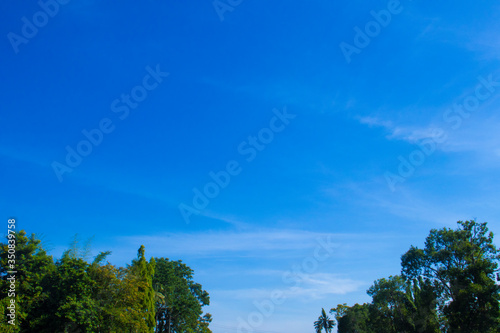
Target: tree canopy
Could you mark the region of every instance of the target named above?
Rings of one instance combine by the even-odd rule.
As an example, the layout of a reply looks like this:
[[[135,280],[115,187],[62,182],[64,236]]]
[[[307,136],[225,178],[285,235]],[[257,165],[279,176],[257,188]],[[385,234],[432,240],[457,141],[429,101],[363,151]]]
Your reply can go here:
[[[110,252],[100,252],[90,264],[86,259],[89,250],[79,251],[76,242],[56,261],[48,255],[34,234],[28,237],[23,230],[16,234],[16,312],[15,325],[10,324],[6,309],[11,299],[8,293],[8,244],[0,243],[0,300],[1,306],[0,332],[30,332],[51,333],[58,332],[85,333],[132,332],[136,333],[189,332],[210,333],[209,324],[211,320],[211,314],[203,314],[202,307],[209,304],[209,294],[203,290],[201,285],[193,281],[193,270],[179,261],[170,261],[165,258],[156,258],[146,259],[144,246],[140,246],[137,256],[127,267],[117,267],[108,262],[104,263]],[[163,318],[169,318],[169,325],[165,325]]]
[[[487,333],[500,332],[500,286],[497,281],[498,264],[500,260],[500,252],[493,242],[493,233],[488,232],[487,223],[472,221],[457,221],[458,229],[445,228],[438,230],[433,228],[426,239],[424,249],[413,246],[401,257],[401,275],[378,279],[366,292],[373,298],[371,303],[351,306],[340,304],[330,310],[335,313],[338,324],[338,333],[357,332],[414,332],[431,333],[435,332],[466,333]]]

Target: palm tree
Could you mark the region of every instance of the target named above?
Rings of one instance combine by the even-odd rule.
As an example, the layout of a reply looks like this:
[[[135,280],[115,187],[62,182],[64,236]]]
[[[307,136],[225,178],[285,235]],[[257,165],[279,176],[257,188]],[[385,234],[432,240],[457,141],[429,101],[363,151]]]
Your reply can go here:
[[[324,329],[326,333],[330,333],[335,325],[335,322],[329,318],[326,314],[325,310],[322,307],[322,315],[318,317],[318,320],[314,322],[314,326],[316,330],[317,333],[321,333],[322,329]]]

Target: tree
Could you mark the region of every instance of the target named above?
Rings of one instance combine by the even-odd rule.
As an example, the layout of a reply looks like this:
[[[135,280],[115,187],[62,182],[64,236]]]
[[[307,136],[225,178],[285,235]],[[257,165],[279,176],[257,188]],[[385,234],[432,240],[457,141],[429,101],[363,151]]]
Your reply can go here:
[[[145,248],[142,244],[138,251],[137,259],[133,260],[127,271],[129,282],[134,281],[138,295],[137,300],[136,309],[141,311],[143,319],[148,328],[146,332],[153,332],[155,325],[155,291],[153,287],[153,277],[155,270],[156,263],[154,258],[151,258],[149,262],[145,259]]]
[[[338,324],[338,333],[373,333],[377,332],[392,333],[414,332],[423,333],[434,333],[439,332],[435,310],[435,296],[430,285],[424,281],[408,281],[399,276],[389,276],[391,277],[376,280],[367,292],[372,298],[372,303],[360,305],[356,304],[350,307],[345,304],[339,305],[335,308],[331,309],[330,313],[335,313]]]
[[[52,257],[48,255],[41,245],[41,241],[32,234],[28,237],[23,229],[16,234],[15,241],[15,266],[16,290],[15,294],[16,306],[16,323],[15,328],[8,324],[4,313],[0,313],[1,315],[0,328],[2,332],[31,332],[31,321],[40,305],[44,300],[48,298],[48,293],[43,289],[42,282],[45,277],[56,269]],[[9,251],[8,242],[4,243],[0,243],[0,307],[4,312],[7,307],[7,303],[11,301],[8,295],[8,283],[7,278],[11,275],[7,273],[9,265]]]
[[[500,286],[495,284],[495,274],[498,270],[498,262],[500,258],[500,252],[493,243],[493,233],[488,233],[487,223],[479,223],[473,221],[457,221],[459,227],[455,230],[444,228],[439,230],[433,229],[426,239],[424,250],[413,246],[401,257],[402,273],[405,277],[412,278],[422,277],[428,279],[432,284],[439,298],[439,308],[442,326],[452,332],[465,332],[469,333],[482,332],[498,332],[500,312]]]
[[[440,331],[439,318],[437,310],[437,295],[432,285],[429,280],[424,280],[421,276],[411,282],[406,280],[406,291],[405,289],[406,306],[408,307],[409,317],[412,327],[416,332],[423,333],[439,333]]]
[[[330,333],[335,325],[335,324],[334,320],[331,320],[327,315],[324,309],[322,309],[322,313],[318,318],[318,320],[314,322],[314,326],[316,330],[317,333],[322,333],[320,332],[324,329],[326,333]]]
[[[209,304],[209,296],[200,284],[193,282],[193,270],[180,261],[169,261],[163,257],[159,259],[159,271],[155,274],[155,259],[146,260],[144,246],[140,247],[136,258],[126,267],[115,267],[108,262],[103,264],[110,251],[100,252],[90,264],[88,260],[90,252],[89,243],[82,251],[78,246],[78,241],[76,237],[69,249],[54,263],[52,257],[48,256],[34,235],[28,238],[23,230],[16,235],[16,244],[15,273],[9,272],[13,253],[13,244],[9,249],[9,241],[0,244],[0,332],[12,333],[37,332],[43,333],[62,332],[66,333],[115,332],[143,333],[156,331],[174,333],[186,332],[195,333],[210,333],[209,324],[212,319],[210,314],[203,314],[202,307]],[[7,307],[14,297],[16,306],[16,325],[9,324],[10,312]],[[14,273],[16,278],[15,295],[9,296],[10,277]]]
[[[370,316],[370,312],[371,304],[356,304],[350,308],[346,303],[337,305],[337,307],[330,310],[330,313],[335,313],[335,316],[338,323],[338,333],[370,333],[375,332],[371,327]]]
[[[42,332],[41,333],[74,331],[79,332],[95,332],[97,319],[95,302],[91,291],[94,285],[94,282],[87,273],[88,263],[82,259],[72,255],[71,251],[66,251],[63,255],[61,259],[56,262],[56,269],[50,274],[46,275],[42,282],[43,288],[48,294],[48,296],[37,310],[32,319],[31,327],[32,331]]]
[[[90,277],[95,283],[93,284],[92,293],[95,302],[97,321],[97,332],[132,332],[140,330],[148,330],[137,305],[140,296],[134,283],[134,278],[127,275],[127,270],[123,268],[117,268],[108,262],[104,265],[101,264],[111,252],[107,251],[99,254],[88,268],[87,271]]]
[[[410,328],[407,319],[408,313],[405,302],[405,296],[404,292],[405,288],[405,281],[399,276],[390,276],[388,279],[384,278],[376,280],[372,286],[368,289],[367,294],[372,297],[372,306],[370,309],[370,314],[373,325],[377,329],[383,329],[387,332],[407,332]]]
[[[206,313],[206,314],[200,317],[198,321],[198,326],[196,330],[196,332],[203,333],[211,333],[211,330],[209,329],[209,325],[212,320],[212,316],[210,313]]]
[[[372,298],[372,303],[349,307],[345,304],[333,308],[330,312],[336,314],[339,333],[361,332],[366,333],[378,332],[459,333],[500,332],[500,285],[496,284],[495,279],[500,280],[498,276],[498,263],[500,259],[500,252],[493,243],[493,234],[488,232],[487,224],[474,221],[459,221],[457,230],[446,228],[440,230],[432,229],[426,240],[424,250],[413,246],[401,258],[402,276],[393,276],[376,280],[367,292]]]
[[[156,325],[155,329],[155,333],[170,332],[171,326],[171,313],[169,310],[169,306],[167,302],[166,292],[166,288],[161,284],[157,283],[153,285],[155,292],[155,307],[156,311],[155,318]]]
[[[375,281],[374,285],[369,288],[367,292],[373,299],[370,308],[370,327],[376,331],[395,332],[411,332],[430,333],[439,332],[439,328],[436,312],[436,296],[430,283],[420,278],[412,281],[397,275]]]
[[[156,314],[157,326],[156,332],[160,333],[167,332],[184,332],[210,332],[208,325],[211,320],[211,316],[207,313],[204,317],[202,307],[209,304],[210,300],[207,292],[203,290],[201,285],[193,281],[193,270],[180,261],[171,261],[166,258],[155,258],[156,266],[153,282],[157,293],[157,312]]]

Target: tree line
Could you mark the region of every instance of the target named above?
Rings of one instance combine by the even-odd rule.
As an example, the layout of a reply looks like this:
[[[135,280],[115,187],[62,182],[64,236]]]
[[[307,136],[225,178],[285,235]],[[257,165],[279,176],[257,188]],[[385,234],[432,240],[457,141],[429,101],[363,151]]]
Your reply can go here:
[[[9,294],[8,243],[0,243],[0,332],[29,332],[52,333],[56,332],[83,333],[125,332],[130,333],[177,333],[181,332],[210,333],[209,325],[212,315],[203,313],[203,306],[209,305],[209,294],[197,283],[193,281],[193,270],[181,261],[172,261],[167,258],[156,258],[146,259],[144,246],[139,247],[137,257],[124,267],[117,267],[105,261],[110,252],[101,252],[89,263],[86,258],[89,251],[78,247],[76,241],[58,260],[54,260],[43,248],[39,239],[33,233],[28,237],[25,231],[20,231],[16,236],[16,286],[15,295]],[[8,306],[15,298],[15,325],[9,324]]]
[[[439,230],[432,229],[426,239],[424,249],[413,246],[401,257],[401,274],[376,280],[366,293],[373,298],[371,303],[357,304],[351,306],[340,304],[330,310],[336,320],[339,333],[436,333],[440,332],[455,333],[500,333],[500,277],[498,266],[500,259],[500,250],[493,244],[493,232],[488,232],[487,223],[479,223],[472,221],[458,221],[457,229],[444,228]],[[337,325],[322,308],[322,314],[314,324],[316,332],[329,332]]]

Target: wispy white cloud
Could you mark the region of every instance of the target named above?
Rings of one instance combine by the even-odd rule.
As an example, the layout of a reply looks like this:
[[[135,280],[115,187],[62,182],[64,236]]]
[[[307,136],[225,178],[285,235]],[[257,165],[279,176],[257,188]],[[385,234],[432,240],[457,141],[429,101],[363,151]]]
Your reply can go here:
[[[230,297],[241,300],[254,300],[270,298],[275,291],[281,291],[287,300],[298,300],[307,301],[325,298],[333,294],[342,295],[352,292],[358,291],[360,287],[366,286],[367,282],[352,279],[338,274],[324,273],[315,273],[311,274],[305,274],[300,281],[297,286],[278,285],[274,288],[258,288],[240,289],[218,290],[213,290],[211,294],[215,297]],[[283,271],[279,273],[282,275],[287,271]]]
[[[389,233],[326,233],[292,229],[281,230],[277,229],[255,229],[253,230],[231,230],[185,233],[179,232],[154,235],[121,236],[116,239],[121,245],[116,249],[112,249],[115,253],[128,252],[132,249],[137,249],[142,243],[146,248],[149,256],[168,256],[197,257],[202,258],[207,256],[218,257],[262,257],[264,254],[266,258],[302,258],[314,255],[314,251],[320,244],[320,240],[336,252],[332,255],[336,257],[345,255],[345,251],[357,248],[361,251],[375,244],[383,243],[397,236]],[[264,270],[265,274],[270,274],[270,270]]]
[[[360,287],[366,285],[366,281],[361,281],[348,278],[336,274],[324,273],[318,273],[305,276],[303,281],[303,285],[296,288],[291,288],[288,293],[284,293],[289,297],[295,297],[302,298],[321,299],[334,294],[340,294],[342,295],[351,292],[358,291]]]
[[[407,182],[399,185],[397,192],[391,192],[382,178],[375,179],[370,183],[352,183],[345,187],[349,192],[349,197],[355,198],[356,205],[373,212],[380,220],[387,216],[392,216],[400,220],[415,223],[429,229],[447,227],[455,228],[457,220],[463,220],[477,218],[481,221],[496,221],[499,198],[495,195],[496,189],[495,184],[476,184],[475,177],[468,182],[463,182],[463,190],[454,193],[446,197],[432,191],[425,182]],[[408,244],[414,241],[414,235],[408,234],[404,236],[400,236],[400,240],[407,236]],[[497,234],[500,228],[496,223],[490,225],[490,229]],[[444,170],[439,174],[433,177],[432,182],[441,175],[450,174],[449,170]],[[469,190],[477,186],[482,189],[471,195]]]
[[[383,127],[390,130],[395,127],[391,121],[383,120],[377,117],[369,116],[364,116],[362,117],[358,117],[359,123],[367,125],[371,127]]]
[[[251,227],[251,223],[244,222],[239,218],[236,216],[218,213],[210,210],[204,210],[199,212],[199,215],[222,222],[226,223],[240,229],[247,229]]]
[[[222,253],[258,253],[264,251],[298,251],[313,248],[317,243],[317,238],[332,236],[332,234],[328,234],[298,230],[284,230],[262,229],[261,230],[247,231],[240,232],[236,231],[203,232],[193,233],[170,233],[159,235],[127,236],[118,238],[120,242],[126,244],[147,244],[149,253],[160,253],[164,252],[167,246],[169,254],[198,255],[204,255]]]
[[[448,131],[448,139],[442,147],[443,150],[453,152],[461,152],[465,151],[483,153],[489,156],[499,156],[497,153],[500,146],[500,133],[498,129],[500,126],[500,120],[496,117],[487,117],[489,118],[477,119],[472,119],[466,123],[457,131]]]
[[[500,39],[497,34],[492,31],[487,31],[475,36],[474,39],[469,41],[466,45],[467,49],[478,53],[478,59],[485,61],[496,60],[500,60]]]
[[[394,216],[409,220],[418,221],[425,224],[432,225],[453,225],[459,219],[465,218],[461,212],[454,210],[450,210],[441,203],[428,198],[424,198],[416,191],[409,186],[400,185],[397,195],[390,194],[386,191],[377,189],[373,191],[358,188],[356,192],[360,199],[372,208],[378,209]]]
[[[488,159],[496,164],[500,155],[500,133],[498,129],[500,125],[500,121],[496,113],[500,105],[496,101],[500,99],[500,94],[496,94],[476,111],[470,112],[468,116],[459,118],[455,113],[453,123],[443,122],[443,115],[450,109],[446,108],[440,109],[434,111],[434,116],[430,116],[428,124],[423,124],[401,125],[392,120],[382,119],[381,117],[371,116],[358,117],[359,123],[371,127],[376,127],[383,128],[386,133],[385,137],[389,140],[394,140],[403,141],[413,145],[417,145],[425,139],[432,139],[437,142],[436,149],[445,152],[472,152]]]
[[[368,116],[358,117],[358,121],[362,124],[367,125],[370,127],[380,127],[384,128],[387,132],[386,138],[390,140],[399,140],[406,141],[413,144],[423,139],[429,138],[433,138],[437,137],[438,127],[430,125],[425,127],[420,127],[416,125],[412,126],[408,126],[396,125],[393,121],[389,120],[382,119],[378,117]]]

